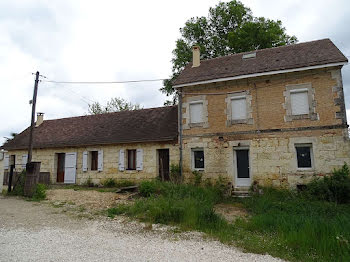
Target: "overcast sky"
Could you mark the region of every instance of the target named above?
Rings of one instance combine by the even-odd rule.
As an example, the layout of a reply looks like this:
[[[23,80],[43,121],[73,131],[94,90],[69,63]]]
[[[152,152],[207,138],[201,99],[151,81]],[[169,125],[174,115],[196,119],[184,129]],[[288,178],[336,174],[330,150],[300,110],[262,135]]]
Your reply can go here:
[[[32,97],[34,77],[30,74],[38,70],[50,80],[79,81],[118,81],[143,79],[166,78],[171,74],[171,53],[179,36],[179,28],[183,26],[186,20],[195,16],[207,16],[209,7],[213,7],[219,2],[212,0],[143,1],[33,0],[0,0],[0,80],[1,92],[0,115],[0,144],[13,132],[20,132],[30,124],[31,108],[28,102]],[[288,33],[297,36],[300,42],[326,38],[330,38],[346,56],[350,56],[350,6],[347,0],[245,0],[244,4],[252,9],[254,15],[281,20]],[[87,113],[88,103],[95,101],[104,103],[112,97],[121,97],[146,107],[162,106],[166,97],[158,91],[162,82],[156,83],[80,86],[64,84],[54,84],[41,82],[39,86],[37,112],[45,112],[45,119],[49,119],[81,115]],[[350,66],[344,66],[343,76],[348,116],[350,116]]]

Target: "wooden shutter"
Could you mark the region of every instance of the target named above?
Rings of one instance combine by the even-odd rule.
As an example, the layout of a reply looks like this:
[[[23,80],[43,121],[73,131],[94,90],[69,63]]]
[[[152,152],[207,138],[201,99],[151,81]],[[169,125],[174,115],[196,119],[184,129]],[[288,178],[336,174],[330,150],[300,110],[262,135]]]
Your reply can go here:
[[[191,104],[190,105],[190,122],[193,123],[199,123],[203,122],[203,103],[193,103]]]
[[[309,106],[308,95],[308,91],[304,89],[300,90],[291,90],[290,94],[291,98],[291,103],[292,115],[296,115],[309,114]]]
[[[143,170],[143,149],[137,149],[136,154],[136,168],[138,171]]]
[[[6,154],[5,153],[4,160],[4,169],[9,169],[9,160],[10,156]]]
[[[83,172],[86,172],[88,169],[88,151],[84,151],[83,154],[83,164],[82,162],[83,168],[82,166]]]
[[[103,171],[103,150],[99,150],[98,153],[98,171]]]
[[[27,167],[26,166],[28,159],[28,155],[26,154],[24,155],[22,155],[22,167],[23,169]]]
[[[236,120],[245,119],[247,118],[247,109],[246,98],[244,97],[236,97],[231,99],[231,112],[232,120]]]
[[[124,171],[125,169],[125,151],[124,149],[120,149],[119,156],[119,169],[120,171]]]
[[[76,165],[77,153],[75,152],[71,153],[66,153],[65,156],[65,166],[64,179],[64,183],[68,183],[70,184],[75,183],[76,175]]]

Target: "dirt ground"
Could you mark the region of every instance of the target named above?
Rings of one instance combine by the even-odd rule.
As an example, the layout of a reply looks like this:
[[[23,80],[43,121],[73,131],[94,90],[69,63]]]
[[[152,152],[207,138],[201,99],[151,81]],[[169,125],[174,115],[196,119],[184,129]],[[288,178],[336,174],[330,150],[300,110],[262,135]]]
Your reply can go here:
[[[0,195],[0,261],[33,261],[37,262],[46,261],[185,261],[228,261],[247,262],[282,261],[267,255],[245,253],[234,247],[225,245],[210,239],[203,238],[203,234],[196,232],[178,232],[170,227],[159,225],[153,225],[150,229],[146,230],[147,225],[121,217],[110,219],[104,216],[100,216],[93,219],[71,215],[64,211],[65,207],[55,208],[48,202],[30,202],[24,199],[13,197],[4,197]],[[90,192],[85,200],[75,201],[82,205],[95,206],[99,199],[103,199],[104,207],[118,200],[113,194],[96,192]],[[86,196],[86,192],[82,191],[72,192],[62,191],[58,192],[50,192],[50,198],[59,201],[72,201],[78,196]],[[89,198],[94,194],[99,195],[96,201]]]

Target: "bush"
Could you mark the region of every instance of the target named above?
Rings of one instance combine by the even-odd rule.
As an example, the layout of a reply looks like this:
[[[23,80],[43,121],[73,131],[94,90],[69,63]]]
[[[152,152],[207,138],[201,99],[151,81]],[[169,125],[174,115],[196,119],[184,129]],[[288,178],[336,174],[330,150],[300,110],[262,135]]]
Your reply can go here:
[[[19,175],[17,178],[17,181],[15,181],[15,186],[13,188],[12,192],[10,193],[11,195],[24,196],[24,188],[26,176],[26,172],[24,169]]]
[[[171,164],[170,169],[170,181],[177,184],[181,183],[182,179],[181,177],[181,173],[180,166],[179,165]]]
[[[316,179],[309,183],[306,187],[305,194],[315,199],[329,201],[339,203],[346,203],[350,202],[350,178],[349,173],[350,175],[349,167],[345,163],[342,168],[333,171],[332,175],[328,177],[324,177],[323,179]]]
[[[105,187],[115,187],[116,185],[116,181],[112,178],[108,178],[106,179],[102,182],[102,185]]]
[[[32,198],[34,198],[32,199],[38,201],[46,199],[46,189],[47,189],[45,185],[43,184],[37,184],[35,188],[35,190]]]
[[[123,180],[119,181],[116,181],[116,185],[115,186],[119,188],[124,187],[134,186],[135,184],[134,182],[127,180]]]
[[[157,186],[155,182],[151,181],[143,181],[145,182],[141,182],[141,184],[139,186],[139,191],[141,196],[145,197],[149,197],[154,194],[155,194],[157,190]]]

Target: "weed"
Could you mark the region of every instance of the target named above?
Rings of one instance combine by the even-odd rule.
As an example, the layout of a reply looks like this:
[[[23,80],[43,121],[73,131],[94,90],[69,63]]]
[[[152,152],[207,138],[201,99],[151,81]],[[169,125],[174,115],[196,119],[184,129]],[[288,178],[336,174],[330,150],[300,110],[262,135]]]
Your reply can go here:
[[[144,197],[149,197],[154,194],[156,193],[157,188],[157,184],[151,181],[144,181],[140,183],[139,188],[140,195]]]
[[[170,181],[172,181],[174,183],[178,184],[182,182],[180,167],[179,165],[171,164],[170,169]]]
[[[192,172],[192,173],[194,177],[194,185],[196,186],[200,186],[202,181],[202,176],[203,176],[202,172],[200,172],[196,170],[195,170],[193,171]]]
[[[46,189],[47,189],[45,185],[43,184],[37,184],[35,188],[34,193],[32,199],[35,201],[40,201],[46,199]]]
[[[103,182],[102,180],[102,185],[105,187],[115,187],[116,185],[116,181],[112,178],[109,178],[105,179]]]

